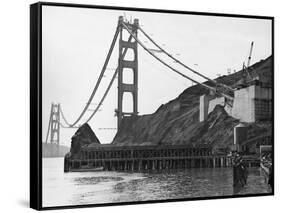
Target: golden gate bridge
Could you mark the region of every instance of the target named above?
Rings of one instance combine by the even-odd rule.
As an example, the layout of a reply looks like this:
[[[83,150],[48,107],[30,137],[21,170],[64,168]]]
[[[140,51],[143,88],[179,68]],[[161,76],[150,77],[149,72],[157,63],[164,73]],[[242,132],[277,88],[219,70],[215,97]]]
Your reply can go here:
[[[81,124],[81,119],[85,117],[86,112],[91,111],[91,113],[83,123],[88,123],[100,109],[110,90],[115,79],[118,79],[118,105],[115,111],[117,118],[117,130],[119,129],[123,116],[136,116],[138,113],[138,45],[153,58],[173,72],[194,83],[198,84],[207,89],[212,93],[225,98],[227,104],[232,106],[233,102],[233,93],[235,89],[219,82],[206,76],[192,68],[168,52],[146,33],[139,24],[139,20],[135,18],[133,22],[125,20],[123,16],[120,16],[118,22],[114,36],[99,76],[93,90],[86,104],[76,120],[70,123],[63,113],[62,106],[58,103],[52,103],[48,127],[45,142],[46,144],[50,138],[50,144],[55,144],[59,146],[60,142],[60,127],[65,128],[78,128]],[[89,109],[90,105],[91,105],[107,69],[109,71],[108,64],[115,46],[116,46],[118,37],[119,37],[119,52],[118,65],[114,72],[108,85],[102,97],[94,109]],[[199,82],[187,74],[180,71],[168,62],[161,58],[162,54],[173,60],[173,62],[179,65],[191,74],[192,73],[208,81],[208,84]],[[126,92],[131,93],[133,97],[133,112],[123,112],[123,94]],[[133,73],[133,83],[129,84],[123,82],[123,69],[130,69]],[[138,33],[142,33],[143,36],[149,40],[149,43],[153,45],[153,48],[149,48],[143,43],[148,43],[147,41],[143,42],[138,38]],[[125,60],[128,49],[132,49],[134,54],[134,60]],[[125,33],[129,36],[127,41],[123,39]]]

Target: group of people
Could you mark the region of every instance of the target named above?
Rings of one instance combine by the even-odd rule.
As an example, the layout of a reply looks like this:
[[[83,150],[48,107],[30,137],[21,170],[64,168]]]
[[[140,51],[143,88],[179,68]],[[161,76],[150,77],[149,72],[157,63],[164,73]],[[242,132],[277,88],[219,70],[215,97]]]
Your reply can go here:
[[[237,188],[241,188],[245,186],[247,184],[248,172],[246,165],[241,154],[242,153],[235,152],[233,153],[232,154],[233,176],[233,186]],[[272,188],[271,189],[273,188],[273,179],[272,162],[271,155],[270,153],[266,155],[265,155],[261,158],[261,162],[264,166],[268,168],[267,180],[266,180],[268,185]]]
[[[233,167],[233,186],[236,187],[244,187],[247,183],[248,172],[245,164],[243,160],[242,154],[241,156],[238,152],[234,152],[236,153],[233,153],[233,163],[232,161]]]
[[[261,159],[261,163],[262,163],[264,167],[268,168],[267,180],[267,184],[271,187],[272,190],[273,186],[273,178],[272,163],[272,157],[271,153],[267,153],[263,155]]]

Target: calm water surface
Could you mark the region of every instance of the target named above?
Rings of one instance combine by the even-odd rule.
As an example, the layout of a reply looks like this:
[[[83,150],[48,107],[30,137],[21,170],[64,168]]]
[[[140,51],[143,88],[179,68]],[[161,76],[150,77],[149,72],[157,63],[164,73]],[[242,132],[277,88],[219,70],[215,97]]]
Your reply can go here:
[[[157,173],[138,173],[110,172],[103,172],[63,173],[63,158],[43,158],[43,207],[53,206],[91,204],[136,201],[154,200],[212,196],[233,195],[232,178],[232,168],[218,168],[190,169],[182,171],[165,172]],[[248,182],[246,186],[238,194],[249,194],[266,193],[270,192],[258,168],[252,168],[249,173]]]

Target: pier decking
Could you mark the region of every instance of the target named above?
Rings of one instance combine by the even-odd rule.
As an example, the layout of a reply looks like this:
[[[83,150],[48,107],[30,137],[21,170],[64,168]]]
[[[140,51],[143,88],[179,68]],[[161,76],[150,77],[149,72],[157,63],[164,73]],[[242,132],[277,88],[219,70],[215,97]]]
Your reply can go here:
[[[101,167],[106,171],[132,171],[136,172],[138,171],[161,170],[195,168],[227,167],[231,165],[231,159],[224,155],[214,155],[211,148],[207,146],[194,147],[185,145],[170,145],[148,146],[126,146],[104,145],[95,145],[93,146],[89,146],[82,148],[78,155],[71,157],[69,156],[65,158],[65,172],[71,171],[71,169],[94,168]]]

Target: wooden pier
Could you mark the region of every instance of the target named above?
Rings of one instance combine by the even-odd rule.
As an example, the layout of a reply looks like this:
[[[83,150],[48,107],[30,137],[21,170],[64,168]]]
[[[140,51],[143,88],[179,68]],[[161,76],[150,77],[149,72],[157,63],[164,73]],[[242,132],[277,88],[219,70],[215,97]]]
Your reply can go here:
[[[211,148],[207,146],[195,147],[184,145],[170,145],[148,146],[126,146],[104,145],[96,145],[92,146],[88,146],[84,148],[75,156],[66,155],[64,168],[65,172],[78,169],[101,168],[106,171],[130,171],[134,172],[168,170],[194,168],[203,168],[226,167],[231,166],[231,159],[224,155],[214,155]]]

